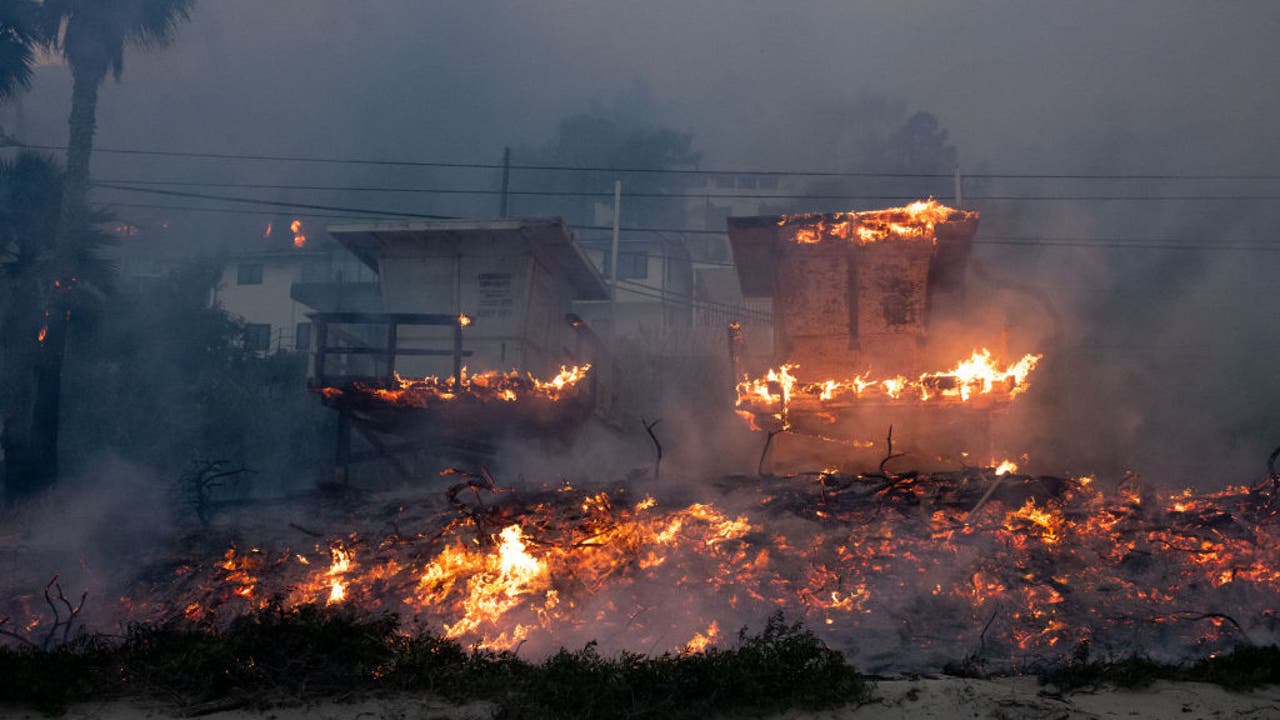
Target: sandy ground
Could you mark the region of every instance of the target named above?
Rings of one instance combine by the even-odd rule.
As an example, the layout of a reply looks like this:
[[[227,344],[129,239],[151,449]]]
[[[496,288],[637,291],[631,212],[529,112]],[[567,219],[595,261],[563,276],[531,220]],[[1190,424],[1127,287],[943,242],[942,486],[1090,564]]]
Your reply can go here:
[[[1031,678],[1007,678],[991,680],[933,679],[880,681],[873,701],[863,706],[824,712],[788,712],[776,720],[889,720],[898,719],[1062,720],[1120,718],[1127,720],[1216,719],[1280,720],[1280,685],[1248,693],[1233,693],[1209,684],[1161,682],[1144,691],[1109,690],[1058,697]],[[484,702],[457,707],[437,700],[410,696],[398,696],[343,703],[328,702],[310,706],[252,710],[241,709],[210,712],[212,705],[196,711],[201,717],[214,720],[488,720],[496,715],[496,708]],[[192,716],[164,705],[125,702],[76,705],[63,716],[69,720],[177,719]],[[0,711],[0,720],[36,720],[43,716],[33,711]]]

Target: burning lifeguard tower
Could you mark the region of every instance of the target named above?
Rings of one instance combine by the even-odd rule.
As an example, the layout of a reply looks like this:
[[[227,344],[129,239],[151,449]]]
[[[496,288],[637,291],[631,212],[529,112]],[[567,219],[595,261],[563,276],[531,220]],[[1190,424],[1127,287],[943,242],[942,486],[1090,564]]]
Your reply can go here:
[[[932,319],[941,309],[964,305],[965,275],[979,218],[976,212],[952,209],[931,200],[879,211],[729,218],[728,231],[744,296],[772,299],[774,354],[760,367],[752,367],[742,352],[734,352],[738,387],[738,412],[758,428],[795,435],[785,456],[851,459],[882,453],[879,442],[889,425],[894,425],[896,447],[931,458],[988,452],[990,415],[1022,391],[1039,357],[1032,354],[1005,366],[982,346],[958,352],[956,339],[931,333]]]
[[[613,386],[614,361],[594,333],[572,313],[572,301],[607,299],[607,287],[560,217],[516,220],[456,220],[366,223],[330,226],[329,233],[378,274],[383,313],[313,313],[316,341],[311,386],[339,415],[336,461],[339,481],[347,481],[351,464],[367,460],[384,460],[402,476],[424,476],[444,457],[451,460],[488,457],[498,439],[512,435],[528,439],[565,437],[592,417],[609,422],[617,415],[618,394]],[[352,430],[363,438],[367,449],[352,450]]]

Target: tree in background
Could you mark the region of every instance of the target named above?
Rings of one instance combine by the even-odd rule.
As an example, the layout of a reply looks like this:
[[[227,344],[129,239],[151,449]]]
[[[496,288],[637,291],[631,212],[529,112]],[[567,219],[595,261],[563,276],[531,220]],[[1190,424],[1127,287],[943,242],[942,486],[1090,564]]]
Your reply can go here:
[[[904,103],[880,95],[870,95],[862,97],[840,112],[840,119],[832,144],[838,154],[840,170],[859,173],[950,175],[955,171],[959,158],[958,149],[950,140],[948,132],[934,114],[922,111],[909,113]],[[953,186],[949,178],[866,177],[819,178],[806,187],[806,193],[817,195],[844,195],[850,198],[876,198],[846,209],[867,209],[889,205],[893,201],[878,199],[887,195],[908,199],[949,195]],[[834,209],[830,200],[801,202],[790,209],[812,211]]]
[[[80,229],[72,237],[76,252],[67,264],[53,261],[52,242],[59,215],[63,188],[62,171],[51,157],[25,151],[14,160],[0,162],[0,271],[5,279],[0,292],[0,377],[0,442],[5,454],[5,496],[12,502],[37,491],[48,470],[43,465],[45,451],[37,424],[37,390],[42,370],[47,366],[49,314],[42,300],[42,288],[56,284],[61,271],[68,270],[79,280],[73,287],[57,287],[62,305],[80,320],[90,317],[98,299],[111,288],[114,268],[98,252],[113,241],[95,227],[110,218],[102,211],[90,211]]]
[[[38,37],[49,50],[60,53],[71,68],[73,82],[66,167],[60,212],[52,245],[53,282],[41,289],[49,320],[39,369],[35,403],[33,436],[39,458],[33,467],[41,474],[33,480],[37,488],[52,485],[57,476],[62,367],[67,339],[67,322],[70,311],[70,292],[80,280],[74,271],[74,260],[79,252],[77,237],[91,216],[87,201],[99,90],[109,73],[120,79],[126,45],[155,49],[171,43],[180,24],[188,19],[194,0],[43,0],[36,19]]]
[[[566,197],[544,196],[521,197],[512,204],[516,215],[560,215],[576,225],[596,225],[596,206],[611,207],[615,179],[623,180],[622,218],[624,224],[684,224],[684,203],[660,198],[628,198],[628,194],[675,193],[685,190],[692,181],[689,176],[654,173],[618,173],[612,168],[669,169],[695,169],[701,156],[693,149],[693,135],[638,121],[634,114],[596,109],[591,112],[572,115],[560,121],[555,137],[537,149],[517,149],[513,154],[514,164],[554,165],[602,169],[592,172],[523,171],[518,178],[519,186],[542,190],[589,195]]]
[[[72,337],[67,363],[63,453],[69,472],[90,468],[106,453],[177,476],[177,470],[200,460],[253,469],[252,485],[277,491],[311,485],[310,464],[329,457],[334,417],[305,387],[308,361],[306,354],[282,353],[261,357],[242,348],[243,324],[209,301],[222,272],[222,263],[209,259],[193,261],[161,277],[131,279],[107,300],[99,322]]]

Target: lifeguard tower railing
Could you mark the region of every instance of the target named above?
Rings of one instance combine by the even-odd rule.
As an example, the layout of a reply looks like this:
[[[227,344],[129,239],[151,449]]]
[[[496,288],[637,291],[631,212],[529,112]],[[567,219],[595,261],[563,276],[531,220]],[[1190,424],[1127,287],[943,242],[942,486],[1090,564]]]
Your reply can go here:
[[[473,351],[463,349],[463,328],[471,324],[471,318],[464,315],[400,313],[318,312],[309,315],[315,331],[316,344],[311,386],[320,388],[349,385],[356,382],[375,384],[395,381],[398,357],[452,357],[452,374],[456,383],[461,383],[464,358],[471,356]],[[400,328],[404,326],[433,326],[452,327],[452,347],[442,348],[400,347]],[[378,327],[385,327],[385,332],[376,332]],[[341,367],[335,367],[335,360],[340,360]]]

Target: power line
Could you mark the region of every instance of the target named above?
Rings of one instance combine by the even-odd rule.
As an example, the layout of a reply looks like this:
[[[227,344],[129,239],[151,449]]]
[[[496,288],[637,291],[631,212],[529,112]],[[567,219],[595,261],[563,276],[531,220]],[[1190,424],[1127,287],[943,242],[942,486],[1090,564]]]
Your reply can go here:
[[[1280,252],[1280,245],[1197,245],[1154,242],[1135,237],[1132,242],[1120,242],[1116,239],[1052,238],[1007,236],[988,239],[975,239],[974,244],[1037,247],[1080,247],[1209,251],[1243,251]],[[282,202],[239,197],[112,185],[99,183],[99,187],[125,191],[266,206],[275,208],[306,209],[401,218],[428,219],[460,219],[456,216],[337,206]],[[629,233],[640,232],[724,236],[726,231],[688,228],[624,227],[619,229]],[[575,225],[576,230],[612,230],[611,226],[589,225]]]
[[[113,208],[122,208],[192,212],[249,216],[274,215],[273,210],[258,210],[191,206],[187,205],[165,205],[138,203],[132,203],[111,202],[105,204]],[[310,218],[320,218],[340,220],[366,220],[371,219],[366,215],[350,215],[307,212],[305,215]]]
[[[215,195],[168,190],[141,188],[101,183],[94,183],[95,187],[125,191],[177,197],[202,199],[294,209],[298,208],[366,214],[374,214],[392,217],[423,219],[458,219],[457,216],[354,208],[337,206],[265,200],[232,196]]]
[[[97,182],[102,187],[151,185],[181,187],[200,187],[317,192],[345,192],[493,196],[505,195],[531,197],[612,198],[613,192],[538,190],[499,190],[476,188],[437,188],[392,186],[294,185],[287,184],[121,179],[105,179]],[[695,192],[676,193],[666,192],[632,192],[625,195],[632,199],[721,200],[733,199],[774,200],[898,201],[919,199],[920,193],[903,193],[879,195],[719,193]],[[1046,201],[1079,202],[1117,201],[1247,201],[1280,200],[1280,195],[1215,195],[966,195],[966,201]]]
[[[628,286],[623,290],[646,297],[663,300],[672,304],[695,309],[699,307],[728,314],[734,314],[759,320],[771,320],[771,313],[742,306],[731,305],[714,301],[698,299],[692,296],[672,292],[628,280],[619,279],[617,283]]]
[[[589,166],[545,164],[510,164],[511,170],[644,174],[719,176],[779,176],[866,178],[911,178],[950,179],[953,173],[861,172],[818,170],[800,170],[665,168]],[[498,170],[504,167],[501,163],[406,160],[390,160],[359,158],[150,150],[127,148],[96,147],[95,152],[107,154],[222,160],[413,167]],[[963,174],[964,178],[983,179],[1100,180],[1123,181],[1280,181],[1280,175],[1266,174],[1188,174],[1166,173],[1129,174],[1079,173],[1002,173],[976,172]],[[64,151],[65,145],[12,145],[10,146],[41,150]]]

